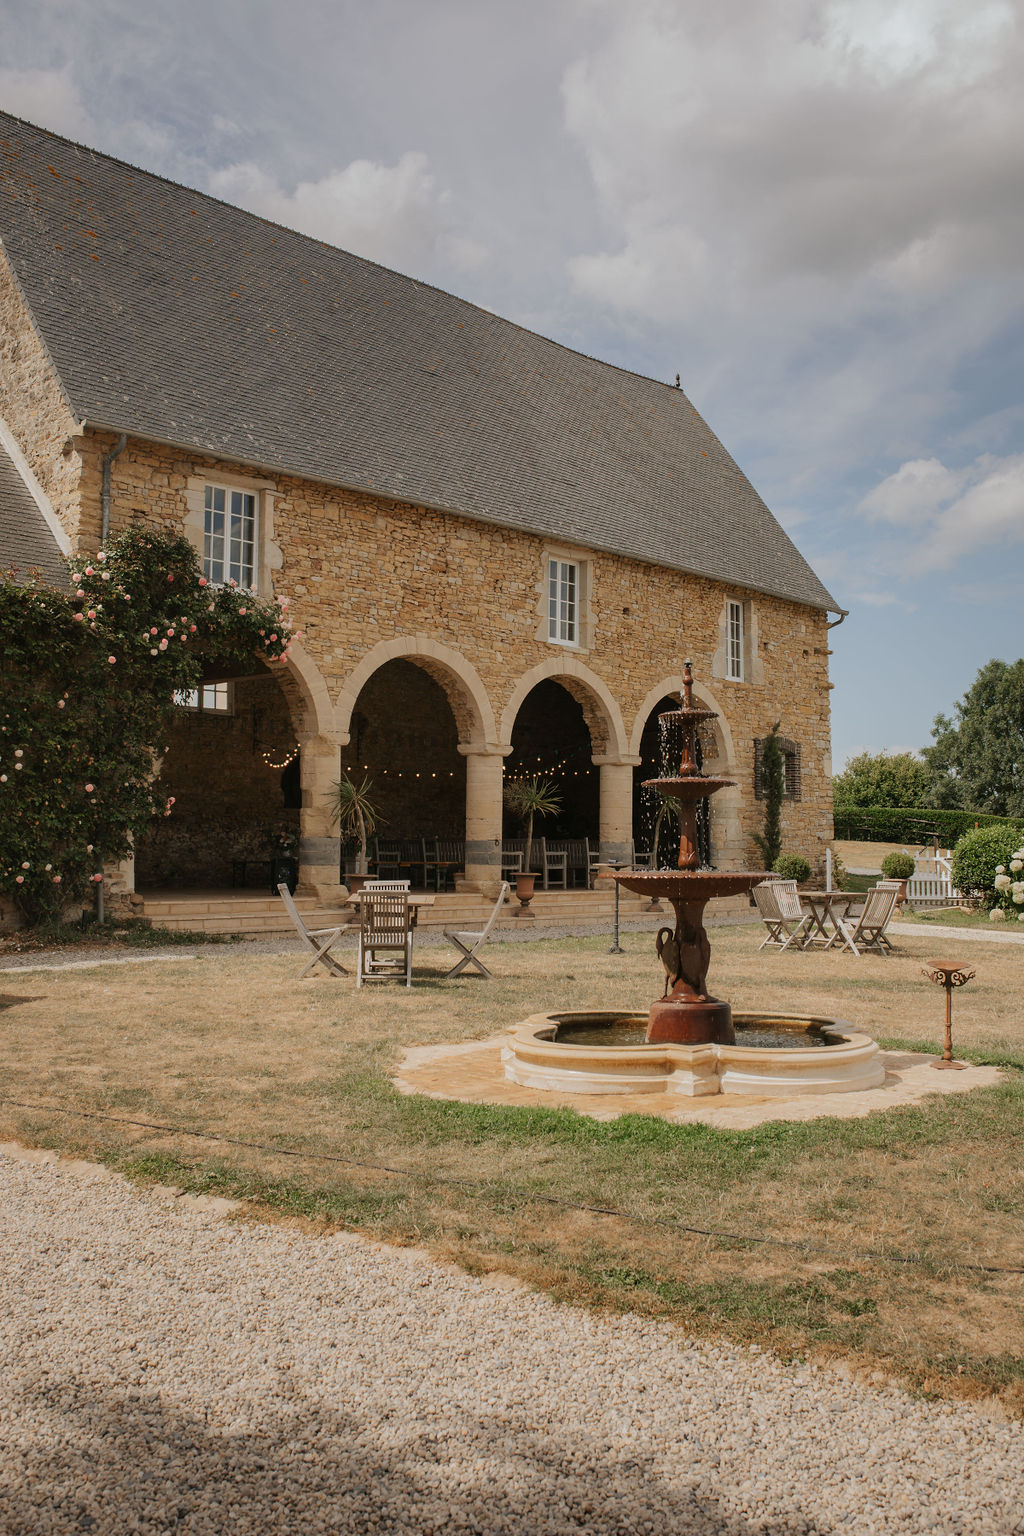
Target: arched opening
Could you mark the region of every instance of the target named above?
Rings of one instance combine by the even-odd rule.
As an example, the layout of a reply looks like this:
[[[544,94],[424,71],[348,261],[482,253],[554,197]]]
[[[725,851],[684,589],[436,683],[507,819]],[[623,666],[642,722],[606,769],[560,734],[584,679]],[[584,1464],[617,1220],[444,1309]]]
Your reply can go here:
[[[179,698],[160,765],[160,791],[174,801],[170,816],[157,819],[135,843],[135,883],[138,889],[222,889],[260,886],[269,890],[272,857],[297,856],[300,830],[299,743],[303,705],[295,680],[256,661],[251,672],[233,677],[213,676]]]
[[[341,766],[356,782],[371,781],[370,797],[381,813],[379,838],[403,844],[400,856],[414,882],[422,868],[423,840],[464,838],[466,794],[466,758],[458,752],[460,726],[447,690],[434,670],[415,660],[398,657],[384,662],[364,682],[357,695],[349,723],[349,743],[341,748]],[[354,868],[354,847],[344,850],[347,864]]]
[[[654,842],[657,833],[657,867],[675,866],[678,843],[678,824],[670,809],[658,825],[658,815],[663,803],[657,791],[645,787],[645,781],[657,777],[673,777],[678,771],[681,747],[677,724],[661,717],[679,710],[679,697],[666,694],[651,709],[644,723],[639,742],[641,762],[633,771],[633,818],[634,840],[638,854],[655,856]],[[722,745],[714,720],[703,722],[697,733],[695,751],[698,768],[710,774],[721,771]],[[698,850],[702,865],[715,866],[714,799],[699,801],[697,819]]]
[[[583,702],[553,677],[539,681],[524,697],[517,711],[511,733],[512,750],[505,762],[505,781],[537,777],[551,783],[562,805],[558,813],[535,824],[535,835],[551,839],[589,839],[596,844],[599,823],[600,775],[592,760],[595,749]],[[520,823],[506,812],[504,827],[505,838],[514,838],[522,834]]]

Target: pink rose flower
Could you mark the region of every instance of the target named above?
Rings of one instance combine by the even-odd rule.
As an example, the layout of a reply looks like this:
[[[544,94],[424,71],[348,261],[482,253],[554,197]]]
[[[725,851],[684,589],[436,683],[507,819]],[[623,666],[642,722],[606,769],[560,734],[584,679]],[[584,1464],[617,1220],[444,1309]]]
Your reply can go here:
[[[85,597],[85,593],[84,589],[80,588],[76,591],[76,597],[80,599]]]
[[[87,783],[85,786],[86,793],[92,793],[95,786],[91,783]]]
[[[84,621],[84,614],[81,612],[76,612],[74,615],[74,619],[77,621]]]
[[[108,657],[108,664],[116,664],[116,658],[113,654]]]
[[[16,883],[24,883],[24,876],[19,874],[16,878]]]
[[[87,615],[90,620],[94,620],[96,616],[96,610],[92,609],[88,611]]]
[[[201,577],[199,580],[199,585],[201,588],[207,586],[207,578]]]
[[[173,583],[174,579],[174,575],[170,572],[167,577],[168,583]]]
[[[158,633],[158,629],[155,627],[151,627],[149,632],[151,636],[156,636]]]
[[[61,883],[62,877],[59,873],[53,877],[53,883]]]
[[[27,870],[30,868],[30,863],[26,861],[21,864],[22,869]]]
[[[245,616],[248,610],[244,607],[240,607],[238,611],[240,616]]]
[[[94,568],[90,566],[87,566],[85,572],[85,576],[92,576],[94,573]]]
[[[168,643],[166,639],[161,639],[159,643],[159,650],[166,650]]]

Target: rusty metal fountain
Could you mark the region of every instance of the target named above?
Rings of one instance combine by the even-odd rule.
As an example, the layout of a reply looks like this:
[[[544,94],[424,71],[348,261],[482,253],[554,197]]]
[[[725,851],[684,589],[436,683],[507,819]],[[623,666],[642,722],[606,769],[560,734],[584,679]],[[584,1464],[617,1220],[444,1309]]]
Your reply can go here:
[[[660,929],[655,944],[667,976],[663,995],[645,1014],[604,1011],[538,1014],[513,1027],[503,1055],[505,1077],[523,1086],[572,1093],[600,1094],[675,1093],[693,1096],[729,1092],[763,1098],[858,1091],[881,1086],[886,1076],[877,1044],[842,1020],[828,1017],[732,1012],[729,1004],[709,995],[707,988],[710,948],[703,915],[708,900],[747,892],[766,877],[762,872],[701,869],[697,835],[698,804],[735,781],[702,775],[695,754],[700,723],[716,718],[715,711],[694,706],[692,665],[685,662],[681,708],[658,717],[664,726],[679,727],[681,745],[678,775],[645,781],[678,801],[681,833],[677,868],[654,871],[622,871],[613,877],[629,891],[670,900],[676,925]]]
[[[745,893],[767,877],[764,872],[723,872],[701,868],[697,842],[697,804],[736,781],[705,776],[698,767],[695,748],[697,730],[702,723],[717,718],[717,711],[694,706],[692,663],[684,662],[681,709],[658,716],[661,723],[679,725],[681,748],[678,775],[645,781],[645,786],[675,798],[679,804],[680,837],[677,872],[623,872],[614,878],[629,891],[670,900],[676,919],[674,929],[664,928],[657,934],[656,947],[667,975],[664,997],[650,1007],[646,1042],[667,1042],[693,1044],[710,1042],[735,1043],[735,1036],[730,1005],[708,995],[707,986],[710,946],[703,920],[706,903],[713,898]]]

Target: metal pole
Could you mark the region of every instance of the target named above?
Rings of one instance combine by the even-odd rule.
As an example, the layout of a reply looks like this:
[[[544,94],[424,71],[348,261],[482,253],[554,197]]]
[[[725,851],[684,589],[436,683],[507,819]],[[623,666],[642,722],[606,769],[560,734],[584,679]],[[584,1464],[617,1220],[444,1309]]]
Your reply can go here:
[[[611,954],[620,954],[624,952],[619,943],[620,899],[620,886],[616,880],[615,886],[614,921],[614,938],[613,943],[608,952]]]

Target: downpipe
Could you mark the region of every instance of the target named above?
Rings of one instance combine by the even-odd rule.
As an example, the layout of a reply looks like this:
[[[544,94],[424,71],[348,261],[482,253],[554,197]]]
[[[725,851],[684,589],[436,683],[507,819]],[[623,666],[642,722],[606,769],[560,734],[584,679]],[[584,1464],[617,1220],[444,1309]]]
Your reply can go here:
[[[127,440],[127,433],[122,433],[116,446],[102,461],[101,520],[101,547],[105,546],[109,534],[111,497],[111,466],[124,450]]]

